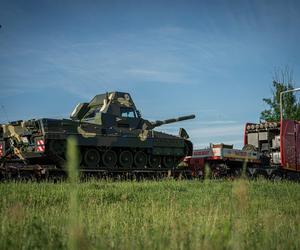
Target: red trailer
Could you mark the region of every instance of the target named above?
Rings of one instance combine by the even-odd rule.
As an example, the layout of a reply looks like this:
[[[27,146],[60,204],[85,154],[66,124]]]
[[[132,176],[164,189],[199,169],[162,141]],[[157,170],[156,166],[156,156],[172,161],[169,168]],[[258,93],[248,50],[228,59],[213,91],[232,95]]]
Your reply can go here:
[[[254,150],[246,150],[234,149],[233,145],[219,144],[211,144],[208,148],[202,149],[197,149],[193,151],[193,155],[185,159],[185,160],[192,169],[195,175],[203,176],[206,168],[209,168],[211,172],[214,177],[227,176],[236,175],[240,173],[244,165],[245,167],[258,168],[261,164],[260,153]]]

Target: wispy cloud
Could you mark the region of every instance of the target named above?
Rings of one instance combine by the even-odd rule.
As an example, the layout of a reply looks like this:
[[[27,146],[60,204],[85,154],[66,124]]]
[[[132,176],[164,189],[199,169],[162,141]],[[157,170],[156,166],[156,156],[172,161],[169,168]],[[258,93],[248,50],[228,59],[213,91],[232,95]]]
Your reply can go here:
[[[232,124],[236,124],[237,122],[238,121],[224,120],[218,120],[214,121],[200,121],[199,124],[202,125],[221,125]]]
[[[189,130],[192,135],[193,133],[193,138],[206,138],[212,136],[214,137],[219,136],[223,137],[224,136],[229,136],[242,135],[243,129],[244,129],[244,125],[242,124],[232,124],[234,125],[226,126],[216,126],[203,128],[199,128],[191,129]]]
[[[216,144],[221,143],[223,143],[229,145],[233,145],[234,148],[241,149],[243,147],[243,143],[242,139],[237,139],[239,140],[235,140],[219,141],[206,141],[202,142],[194,143],[194,149],[198,149],[205,148],[209,147],[210,143]]]
[[[186,122],[183,126],[187,131],[194,144],[194,148],[202,148],[207,146],[211,143],[217,143],[234,144],[238,148],[242,147],[244,128],[244,124],[240,123],[236,121],[224,120],[225,121],[219,120],[203,122],[196,121],[194,122]],[[183,127],[179,123],[177,124],[169,125],[160,127],[158,130],[169,133],[173,134],[177,134],[179,127]]]
[[[124,70],[124,73],[128,73],[132,78],[134,78],[145,81],[159,82],[162,83],[182,84],[186,84],[187,82],[184,73],[172,70],[171,69],[167,71],[160,70],[156,70],[136,68],[137,69],[130,69]]]
[[[243,136],[244,124],[232,123],[228,123],[226,124],[216,124],[205,127],[191,129],[190,128],[189,133],[192,139],[196,146],[197,147],[201,146],[208,145],[211,143],[216,143],[235,144],[236,147],[240,148],[242,145]]]
[[[184,85],[201,83],[201,78],[206,74],[213,75],[223,70],[223,66],[214,65],[224,49],[221,42],[212,44],[211,38],[201,38],[195,30],[183,28],[178,26],[164,26],[154,29],[150,29],[142,31],[114,33],[110,36],[80,41],[69,41],[63,38],[49,39],[47,47],[36,47],[26,44],[19,47],[13,52],[15,60],[6,66],[9,70],[1,70],[0,74],[5,72],[9,85],[2,93],[6,94],[13,93],[15,88],[27,92],[30,88],[43,86],[60,87],[74,95],[85,98],[92,95],[95,91],[99,92],[99,88],[107,88],[121,86],[130,86],[130,83],[138,83],[180,84]],[[13,55],[4,51],[2,57],[8,58]],[[14,80],[16,77],[23,80]]]
[[[155,76],[161,74],[162,72],[155,70],[139,69],[127,69],[129,70],[125,70],[129,73],[135,75],[142,75],[142,76],[146,75]]]

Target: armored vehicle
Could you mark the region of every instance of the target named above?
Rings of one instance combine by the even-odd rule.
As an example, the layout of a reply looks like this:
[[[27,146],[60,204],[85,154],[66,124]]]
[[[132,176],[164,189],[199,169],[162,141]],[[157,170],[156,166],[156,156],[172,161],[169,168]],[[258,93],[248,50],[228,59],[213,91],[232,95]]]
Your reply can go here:
[[[174,168],[183,157],[192,154],[193,147],[191,142],[189,141],[187,132],[181,128],[178,136],[168,134],[153,130],[154,128],[162,125],[194,118],[194,115],[185,116],[174,119],[160,120],[152,122],[142,118],[141,114],[136,108],[130,94],[121,92],[111,92],[103,94],[97,95],[88,103],[81,103],[76,106],[69,119],[50,119],[46,118],[12,122],[0,126],[0,156],[7,161],[10,160],[22,161],[30,164],[55,164],[63,168],[66,149],[66,142],[68,137],[72,136],[76,138],[78,147],[80,163],[81,168],[102,169],[114,169],[118,168],[129,169],[152,168],[150,169],[163,168]]]

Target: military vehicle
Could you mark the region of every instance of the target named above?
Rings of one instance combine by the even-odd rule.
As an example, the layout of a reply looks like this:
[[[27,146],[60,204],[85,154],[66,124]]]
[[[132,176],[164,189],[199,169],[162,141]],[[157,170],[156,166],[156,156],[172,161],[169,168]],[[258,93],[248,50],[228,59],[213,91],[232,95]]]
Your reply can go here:
[[[152,130],[161,125],[195,118],[194,114],[173,119],[152,122],[142,118],[141,114],[136,108],[130,94],[121,92],[110,92],[103,94],[97,95],[88,103],[81,103],[76,106],[69,119],[51,119],[45,118],[11,122],[0,126],[0,159],[7,161],[20,161],[29,164],[55,164],[62,168],[64,164],[67,138],[71,136],[76,137],[81,168],[98,169],[136,169],[147,168],[151,169],[166,168],[174,168],[182,158],[192,154],[193,146],[186,131],[181,128],[178,136]]]

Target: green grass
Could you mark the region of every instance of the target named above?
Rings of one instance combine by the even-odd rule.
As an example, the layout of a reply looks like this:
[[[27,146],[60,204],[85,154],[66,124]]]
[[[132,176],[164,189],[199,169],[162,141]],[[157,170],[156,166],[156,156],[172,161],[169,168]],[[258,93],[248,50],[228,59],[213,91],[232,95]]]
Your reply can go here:
[[[102,180],[76,184],[76,193],[72,192],[75,183],[4,183],[0,183],[0,216],[1,220],[0,237],[0,249],[58,249],[62,248],[99,249],[113,248],[118,249],[273,249],[300,249],[300,184],[291,182],[249,181],[242,180],[234,181],[179,181],[167,180],[156,182],[152,181],[136,182],[112,182]]]

